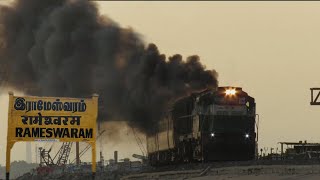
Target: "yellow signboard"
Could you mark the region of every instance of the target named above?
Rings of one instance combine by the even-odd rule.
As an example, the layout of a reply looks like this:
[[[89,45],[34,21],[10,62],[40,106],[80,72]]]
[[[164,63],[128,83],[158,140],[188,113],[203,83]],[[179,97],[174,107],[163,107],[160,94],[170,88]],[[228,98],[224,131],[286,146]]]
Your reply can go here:
[[[91,98],[40,97],[30,96],[14,96],[13,93],[9,93],[8,131],[7,140],[7,160],[6,164],[7,172],[7,176],[9,176],[10,166],[10,151],[15,142],[24,141],[45,141],[56,140],[62,142],[88,142],[92,147],[92,169],[94,173],[96,168],[95,160],[96,156],[95,154],[96,140],[96,123],[98,107],[98,97],[96,94]]]

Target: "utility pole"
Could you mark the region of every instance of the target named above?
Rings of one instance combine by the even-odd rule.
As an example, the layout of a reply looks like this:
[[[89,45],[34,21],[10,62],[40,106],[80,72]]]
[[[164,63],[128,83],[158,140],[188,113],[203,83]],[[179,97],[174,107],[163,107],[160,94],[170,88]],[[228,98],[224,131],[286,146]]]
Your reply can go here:
[[[36,156],[35,161],[36,159],[36,165],[38,162],[38,147],[36,143],[35,150],[35,154]]]
[[[256,150],[255,148],[256,152],[256,159],[260,158],[259,157],[259,155],[258,148],[259,150],[258,144],[259,146],[258,142],[259,138],[259,123],[260,119],[259,121],[260,117],[259,114],[254,115],[256,116],[256,121],[255,122],[257,134],[256,132]]]
[[[76,142],[76,165],[80,165],[80,159],[79,146],[79,142]]]
[[[103,148],[103,136],[101,136],[99,140],[100,148],[100,165],[103,172],[104,163]],[[101,122],[98,122],[98,131],[100,135],[102,131],[101,130]]]

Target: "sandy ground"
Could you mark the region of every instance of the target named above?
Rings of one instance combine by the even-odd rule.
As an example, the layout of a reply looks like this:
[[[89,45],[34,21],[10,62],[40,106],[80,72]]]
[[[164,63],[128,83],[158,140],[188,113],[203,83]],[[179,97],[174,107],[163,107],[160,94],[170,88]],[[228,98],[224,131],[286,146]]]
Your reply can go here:
[[[150,173],[145,173],[137,175],[133,175],[121,178],[126,180],[131,179],[155,179],[159,180],[166,179],[176,179],[183,180],[181,179],[196,180],[254,180],[320,180],[320,165],[254,165],[252,166],[234,166],[230,167],[218,168],[208,166],[207,168],[194,170],[170,171]]]
[[[320,178],[320,174],[307,174],[289,175],[281,175],[271,174],[269,175],[224,175],[212,176],[208,176],[193,178],[187,180],[319,180]]]
[[[191,180],[212,180],[210,179],[219,180],[320,180],[320,165],[302,165],[298,166],[294,165],[272,165],[270,166],[261,166],[241,167],[237,167],[221,168],[213,169],[211,168],[205,176],[200,177],[188,178]]]

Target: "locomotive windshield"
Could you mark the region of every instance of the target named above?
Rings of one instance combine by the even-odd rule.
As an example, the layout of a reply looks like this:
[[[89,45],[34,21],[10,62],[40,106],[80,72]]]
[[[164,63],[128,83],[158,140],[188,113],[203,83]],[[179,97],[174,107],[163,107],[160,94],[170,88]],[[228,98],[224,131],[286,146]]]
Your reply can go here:
[[[245,116],[236,116],[210,115],[205,115],[207,116],[202,116],[200,122],[200,129],[204,132],[244,132],[248,131],[248,128],[250,124],[250,119]]]

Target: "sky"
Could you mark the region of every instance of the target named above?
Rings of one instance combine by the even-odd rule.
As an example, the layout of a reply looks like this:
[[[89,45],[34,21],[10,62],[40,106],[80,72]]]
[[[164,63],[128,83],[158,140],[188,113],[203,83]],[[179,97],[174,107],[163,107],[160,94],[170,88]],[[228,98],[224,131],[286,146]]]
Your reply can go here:
[[[259,147],[278,147],[277,143],[281,141],[293,141],[306,140],[310,142],[320,142],[319,124],[320,118],[320,107],[310,105],[310,87],[320,87],[320,80],[316,74],[320,63],[320,2],[207,2],[100,2],[100,12],[104,14],[118,22],[122,27],[130,27],[141,34],[146,42],[155,43],[159,47],[160,51],[168,56],[179,53],[185,56],[197,54],[208,69],[215,69],[219,74],[219,86],[239,86],[256,100],[257,112],[260,116],[259,141]]]
[[[141,35],[146,43],[155,43],[161,52],[169,57],[177,53],[181,54],[185,57],[196,54],[200,56],[202,62],[209,69],[215,69],[219,74],[219,86],[239,86],[256,100],[257,112],[260,116],[259,133],[259,148],[269,147],[279,147],[278,142],[283,141],[297,141],[320,142],[320,106],[310,106],[310,87],[320,87],[320,79],[318,75],[320,64],[320,2],[264,2],[190,2],[146,2],[135,2],[99,1],[98,5],[101,13],[116,21],[121,27],[130,27]],[[129,156],[133,153],[141,153],[128,129],[124,133],[123,140],[127,137],[132,139],[128,143],[112,144],[107,142],[104,146],[106,160],[110,159],[114,150],[118,150],[120,157]],[[14,146],[12,160],[25,160],[25,144],[21,143]],[[4,164],[5,143],[6,131],[1,131],[0,138],[0,163]],[[6,108],[2,108],[0,116],[1,127],[6,127],[7,121]],[[6,106],[8,95],[4,90],[0,100],[1,108]]]

